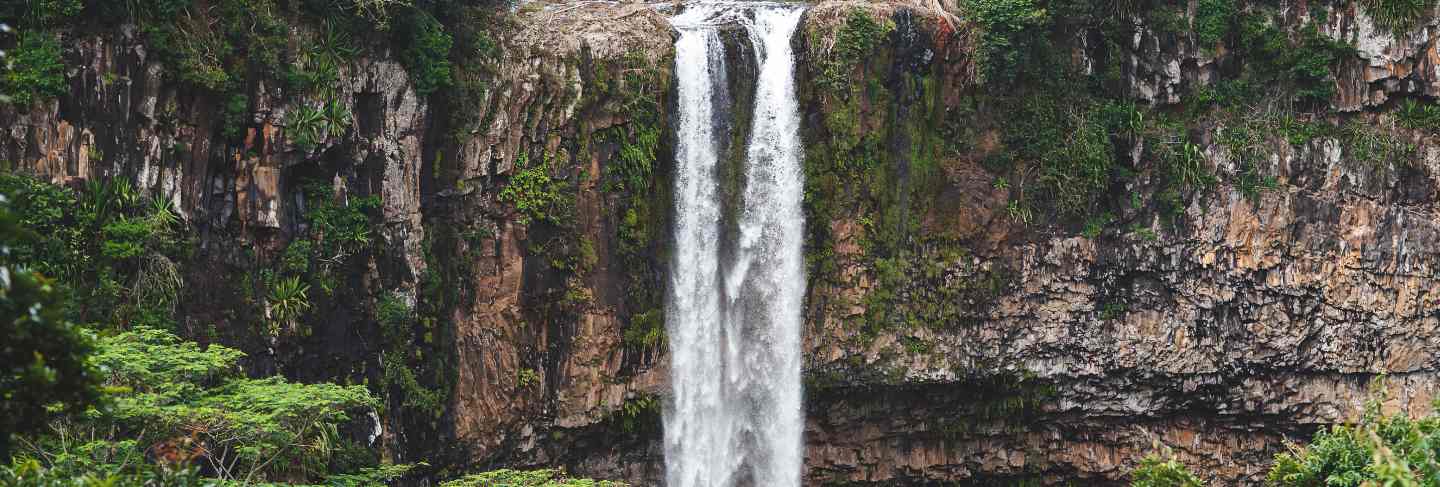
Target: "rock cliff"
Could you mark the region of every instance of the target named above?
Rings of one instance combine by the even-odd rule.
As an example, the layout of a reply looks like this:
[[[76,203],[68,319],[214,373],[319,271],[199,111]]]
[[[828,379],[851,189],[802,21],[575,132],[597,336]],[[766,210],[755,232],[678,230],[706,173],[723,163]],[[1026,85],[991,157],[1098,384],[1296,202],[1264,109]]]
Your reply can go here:
[[[806,146],[809,280],[806,342],[807,484],[1010,482],[1120,484],[1137,459],[1163,444],[1220,485],[1257,484],[1273,454],[1318,428],[1357,417],[1373,377],[1384,374],[1388,408],[1422,413],[1435,398],[1440,319],[1436,314],[1438,133],[1417,116],[1440,92],[1433,18],[1395,34],[1354,2],[1301,2],[1233,7],[1262,22],[1216,38],[1203,29],[1211,2],[1165,3],[1150,13],[1106,11],[1086,17],[1122,19],[1121,25],[1075,22],[1056,6],[1054,22],[1035,27],[1051,56],[1026,61],[1074,84],[1039,88],[1034,73],[1008,77],[994,70],[996,27],[979,11],[924,3],[827,1],[811,6],[796,39]],[[380,384],[390,404],[383,441],[392,457],[453,470],[499,466],[563,465],[575,473],[652,484],[663,474],[658,417],[667,389],[664,319],[673,142],[673,32],[657,6],[637,3],[577,2],[527,6],[489,19],[492,48],[458,47],[454,87],[421,97],[396,48],[374,43],[340,66],[331,99],[354,119],[347,129],[300,141],[294,120],[316,98],[263,78],[248,84],[240,138],[217,131],[224,99],[179,81],[131,25],[65,32],[68,95],[31,106],[0,108],[0,158],[17,171],[65,184],[118,177],[171,202],[196,235],[179,322],[188,334],[244,348],[253,372],[277,371],[301,379],[343,378]],[[334,259],[330,290],[305,318],[307,333],[265,334],[255,329],[269,311],[250,295],[294,241],[313,234],[312,209],[375,194],[382,203],[368,216],[375,244]],[[735,123],[748,124],[754,60],[748,38],[725,36]],[[1318,78],[1287,64],[1265,79],[1251,33],[1266,32],[1295,51],[1328,55]],[[1293,100],[1215,101],[1235,85],[1256,80],[1284,84]],[[292,35],[305,40],[320,30],[300,22]],[[1061,139],[1052,153],[1035,152],[1051,134]],[[1110,99],[1081,98],[1092,85]],[[329,187],[328,201],[306,187]]]

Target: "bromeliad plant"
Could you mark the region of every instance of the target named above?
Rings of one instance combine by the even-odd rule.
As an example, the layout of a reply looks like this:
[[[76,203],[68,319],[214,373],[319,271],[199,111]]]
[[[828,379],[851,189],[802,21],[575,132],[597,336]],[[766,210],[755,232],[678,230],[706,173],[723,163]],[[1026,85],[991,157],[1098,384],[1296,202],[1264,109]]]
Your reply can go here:
[[[291,87],[305,94],[305,98],[319,100],[315,102],[304,101],[287,120],[286,127],[295,146],[306,152],[310,152],[330,138],[342,137],[350,127],[352,119],[350,111],[338,98],[337,91],[341,66],[358,53],[346,31],[327,20],[317,40],[318,48],[298,54],[294,64],[286,75]]]
[[[1418,25],[1428,15],[1434,13],[1434,3],[1428,0],[1362,0],[1358,2],[1363,6],[1366,14],[1378,25],[1396,35],[1407,33]]]
[[[339,102],[332,99],[320,105],[303,104],[295,110],[287,122],[286,127],[295,146],[309,153],[329,139],[344,136],[351,124],[350,112]]]
[[[308,295],[309,285],[302,282],[299,276],[278,279],[272,287],[267,300],[269,315],[269,324],[268,331],[271,336],[278,336],[282,329],[293,331],[298,320],[310,307]]]
[[[295,146],[306,152],[310,152],[324,140],[329,131],[325,124],[324,116],[321,111],[307,104],[302,104],[287,119],[286,127]]]

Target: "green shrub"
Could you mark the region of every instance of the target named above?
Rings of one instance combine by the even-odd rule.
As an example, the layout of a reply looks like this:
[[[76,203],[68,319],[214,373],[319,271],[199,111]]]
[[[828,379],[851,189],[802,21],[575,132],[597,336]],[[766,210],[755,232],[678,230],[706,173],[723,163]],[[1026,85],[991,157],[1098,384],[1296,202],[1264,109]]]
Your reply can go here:
[[[1014,78],[1023,68],[1034,62],[1035,51],[1048,48],[1046,28],[1050,25],[1050,12],[1035,0],[966,0],[966,9],[980,26],[983,31],[981,35],[978,56],[982,75],[988,80],[1003,82]]]
[[[1253,86],[1272,86],[1302,107],[1323,107],[1335,93],[1335,79],[1332,69],[1341,60],[1355,56],[1355,48],[1344,42],[1334,40],[1319,32],[1314,23],[1305,24],[1293,41],[1265,15],[1252,13],[1244,16],[1240,24],[1239,40],[1236,49],[1240,57],[1247,60],[1241,76]]]
[[[1194,33],[1198,44],[1202,47],[1209,48],[1223,40],[1230,30],[1232,21],[1237,15],[1237,8],[1235,0],[1200,0],[1197,5],[1194,23]]]
[[[0,465],[0,484],[9,487],[188,487],[213,486],[213,482],[200,479],[193,469],[170,470],[140,465],[128,468],[114,463],[99,463],[93,460],[93,456],[106,456],[111,449],[107,445],[87,444],[84,452],[78,454],[62,453],[45,462],[34,458],[17,456],[7,465]],[[127,452],[126,459],[138,460],[137,454]]]
[[[613,161],[606,169],[613,173],[614,178],[623,183],[625,189],[631,191],[640,191],[648,188],[652,178],[654,162],[659,145],[660,135],[658,127],[654,126],[640,127],[635,136],[623,139],[618,161]]]
[[[1109,138],[1109,133],[1101,123],[1082,114],[1069,114],[1069,128],[1060,140],[1067,148],[1044,154],[1041,160],[1041,171],[1038,181],[1049,190],[1054,203],[1061,212],[1078,215],[1092,209],[1110,183],[1110,169],[1115,157],[1114,148]]]
[[[1114,116],[1107,104],[1099,104],[1086,98],[1062,95],[1049,91],[1030,93],[1006,101],[1002,140],[1018,161],[1033,164],[1039,168],[1036,180],[1040,187],[1041,200],[1065,216],[1079,216],[1095,208],[1110,185],[1116,150],[1111,134],[1124,129],[1128,118]]]
[[[1206,165],[1205,156],[1198,145],[1186,141],[1180,144],[1178,148],[1171,148],[1165,145],[1165,150],[1161,152],[1161,158],[1163,163],[1162,172],[1167,183],[1179,189],[1186,190],[1203,189],[1208,188],[1216,182],[1216,178]]]
[[[854,8],[847,15],[841,29],[837,32],[835,40],[828,57],[821,61],[820,74],[817,83],[828,90],[847,91],[858,86],[852,82],[852,72],[856,65],[862,64],[870,56],[878,43],[894,28],[893,24],[876,22],[864,9]]]
[[[0,175],[0,194],[8,195],[19,224],[33,233],[34,238],[9,243],[10,256],[17,262],[27,262],[32,269],[57,279],[71,280],[83,269],[89,268],[93,257],[85,250],[93,239],[89,232],[91,222],[86,211],[77,211],[79,204],[75,191],[22,175],[9,173]]]
[[[123,19],[138,25],[146,38],[146,44],[169,68],[168,73],[187,83],[221,94],[245,88],[251,76],[271,77],[303,63],[285,56],[291,45],[304,46],[299,52],[305,56],[316,51],[311,40],[292,38],[293,18],[286,15],[288,8],[276,0],[212,0],[202,8],[188,0],[134,0],[125,2],[98,2],[97,17],[104,19]],[[338,13],[335,5],[326,7],[325,15],[316,15],[313,20],[317,23],[331,18],[329,14]],[[349,15],[335,15],[346,19]]]
[[[26,30],[44,27],[52,27],[64,22],[81,13],[84,8],[83,0],[16,0],[0,4],[0,20],[17,21],[21,30]]]
[[[1401,134],[1352,119],[1334,130],[1334,134],[1340,140],[1342,149],[1352,161],[1369,163],[1372,167],[1383,167],[1388,165],[1399,167],[1414,164],[1417,159],[1418,147]]]
[[[383,358],[382,388],[386,393],[392,406],[402,406],[438,418],[444,411],[445,390],[426,386],[411,365],[418,357],[415,333],[418,317],[415,309],[399,295],[393,292],[384,294],[376,300],[375,317],[380,326],[385,350]]]
[[[384,355],[383,381],[386,386],[396,388],[399,392],[399,399],[391,404],[402,406],[432,415],[436,420],[444,413],[445,405],[444,391],[427,387],[420,382],[420,378],[408,364],[407,358],[410,354],[402,351],[403,348],[388,350]]]
[[[1108,212],[1089,218],[1086,222],[1081,233],[1088,238],[1094,239],[1100,236],[1105,226],[1114,220],[1114,215]]]
[[[9,487],[237,487],[245,485],[281,486],[292,484],[225,481],[201,477],[198,468],[187,468],[168,465],[161,466],[144,463],[128,441],[116,442],[97,441],[83,445],[77,452],[50,452],[53,456],[43,461],[28,457],[17,457],[8,465],[0,465],[0,484]],[[319,485],[330,487],[381,487],[395,485],[395,481],[415,468],[416,464],[364,466],[353,473],[332,474],[325,476]]]
[[[500,470],[471,475],[442,483],[441,487],[596,487],[623,487],[627,484],[615,482],[571,478],[564,471],[551,469],[524,471],[504,469]]]
[[[249,98],[243,94],[233,94],[226,101],[222,115],[222,128],[221,133],[224,138],[232,142],[238,142],[244,136],[251,122],[249,108]]]
[[[1295,86],[1295,97],[1299,103],[1314,106],[1323,106],[1335,93],[1335,77],[1331,69],[1341,60],[1355,57],[1355,48],[1344,42],[1334,40],[1319,32],[1313,23],[1308,25],[1302,30],[1300,43],[1289,51],[1289,56],[1283,58],[1290,77]]]
[[[643,395],[627,400],[616,410],[612,419],[617,420],[621,431],[628,433],[634,433],[648,430],[658,425],[661,413],[661,403],[659,397],[654,395]]]
[[[307,41],[314,47],[296,53],[293,61],[285,71],[285,80],[290,88],[300,92],[312,94],[324,101],[329,102],[335,99],[335,89],[339,80],[340,68],[359,53],[359,49],[354,45],[352,34],[337,22],[327,18],[322,24],[316,39]]]
[[[156,39],[159,52],[173,64],[180,80],[217,92],[227,91],[235,81],[225,64],[235,50],[229,39],[210,22],[205,13],[187,11],[182,15],[177,17],[174,24],[152,27],[150,35]]]
[[[1333,426],[1317,433],[1310,443],[1302,448],[1292,447],[1291,451],[1277,455],[1274,466],[1267,476],[1268,484],[1280,487],[1388,485],[1428,485],[1440,476],[1440,457],[1434,445],[1440,445],[1440,416],[1433,415],[1415,420],[1403,414],[1385,415],[1380,412],[1381,396],[1371,400],[1359,424]]]
[[[352,473],[333,474],[326,477],[324,484],[331,487],[383,487],[397,485],[397,481],[413,470],[418,466],[427,466],[423,461],[417,464],[383,465],[361,468],[358,472]]]
[[[549,174],[549,160],[537,165],[527,165],[528,157],[523,152],[516,160],[513,174],[498,196],[501,201],[512,204],[520,215],[519,221],[524,224],[535,222],[546,222],[558,225],[568,221],[568,205],[561,182],[552,178]]]
[[[295,275],[302,275],[309,271],[314,247],[310,240],[303,238],[299,238],[290,243],[282,255],[280,265],[281,271],[287,273]]]
[[[0,344],[0,462],[9,459],[12,434],[36,432],[52,414],[51,407],[64,411],[82,410],[97,399],[98,374],[87,360],[93,347],[91,335],[64,319],[64,296],[52,281],[30,269],[9,252],[10,246],[32,239],[34,234],[14,218],[5,196],[0,196]]]
[[[121,218],[105,225],[102,232],[104,239],[101,250],[102,255],[110,259],[119,260],[136,258],[146,253],[146,244],[156,231],[149,220],[138,218]]]
[[[448,57],[453,43],[452,37],[438,20],[422,10],[414,10],[407,25],[402,61],[408,72],[419,96],[426,96],[438,89],[449,85],[451,81],[451,63]]]
[[[517,371],[516,384],[517,388],[524,389],[539,383],[540,378],[538,374],[534,369],[524,368]]]
[[[35,102],[51,99],[65,94],[67,90],[61,45],[55,36],[41,31],[22,33],[15,49],[5,52],[11,68],[7,70],[0,70],[0,102],[6,102],[22,107],[27,107]]]
[[[1207,49],[1224,40],[1230,51],[1228,56],[1238,60],[1239,72],[1198,88],[1187,97],[1191,117],[1197,115],[1212,105],[1228,108],[1243,107],[1267,97],[1277,98],[1303,109],[1324,108],[1335,93],[1335,68],[1341,61],[1355,57],[1355,48],[1344,41],[1333,39],[1319,31],[1314,20],[1290,31],[1276,24],[1275,13],[1268,5],[1251,3],[1242,8],[1237,0],[1201,0],[1197,6],[1194,31],[1198,43]]]
[[[343,8],[347,7],[352,15],[366,20],[378,30],[388,30],[390,20],[394,12],[413,7],[413,2],[409,0],[347,0],[340,2],[335,2],[331,5],[339,5]]]
[[[336,201],[333,188],[326,181],[313,181],[303,185],[307,209],[306,218],[323,271],[327,272],[330,268],[356,253],[369,249],[373,241],[371,214],[378,211],[382,203],[380,196],[348,197],[341,201]]]
[[[166,200],[145,198],[124,178],[91,180],[83,191],[77,191],[19,175],[0,173],[0,191],[8,191],[15,196],[15,207],[24,224],[36,229],[37,239],[13,246],[14,255],[58,280],[75,299],[68,302],[67,316],[74,321],[124,323],[141,319],[153,323],[168,320],[168,310],[177,300],[180,287],[175,263],[189,256],[189,242],[180,230],[182,223]]]
[[[1408,99],[1400,104],[1394,113],[1396,118],[1401,125],[1407,128],[1427,131],[1433,133],[1440,132],[1440,107],[1431,101],[1418,102],[1414,99]]]
[[[1144,458],[1132,474],[1131,487],[1202,487],[1206,485],[1173,456],[1165,459],[1153,454]]]
[[[653,309],[648,311],[634,314],[630,324],[625,329],[623,335],[623,342],[626,346],[646,348],[653,347],[660,343],[665,337],[663,310],[659,309]]]

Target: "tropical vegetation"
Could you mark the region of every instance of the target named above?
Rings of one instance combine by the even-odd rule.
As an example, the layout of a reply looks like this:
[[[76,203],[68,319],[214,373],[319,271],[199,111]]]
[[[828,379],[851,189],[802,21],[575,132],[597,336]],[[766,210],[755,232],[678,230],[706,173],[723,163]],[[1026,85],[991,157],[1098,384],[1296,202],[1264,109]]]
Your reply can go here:
[[[1432,486],[1440,481],[1440,416],[1440,403],[1428,416],[1413,418],[1403,412],[1387,414],[1382,411],[1385,395],[1376,391],[1357,423],[1336,425],[1319,430],[1305,445],[1293,444],[1276,456],[1265,478],[1266,485],[1281,487],[1409,487]],[[1169,451],[1147,456],[1132,473],[1132,487],[1200,487],[1207,485]],[[1383,377],[1372,383],[1378,391],[1383,384]]]

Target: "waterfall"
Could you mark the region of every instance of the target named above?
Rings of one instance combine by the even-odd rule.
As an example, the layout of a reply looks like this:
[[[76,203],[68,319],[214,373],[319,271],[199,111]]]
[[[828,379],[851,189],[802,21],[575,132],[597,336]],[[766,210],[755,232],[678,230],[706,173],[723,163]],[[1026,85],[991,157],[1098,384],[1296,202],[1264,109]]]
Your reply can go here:
[[[675,249],[667,314],[671,362],[672,395],[665,414],[666,479],[669,487],[799,486],[803,461],[800,359],[802,308],[805,282],[802,249],[803,227],[803,174],[791,39],[804,9],[782,3],[695,3],[671,20],[681,34],[676,44],[679,121],[677,131],[675,205]],[[733,230],[726,233],[717,170],[727,113],[725,56],[718,29],[723,25],[740,25],[750,38],[759,67],[752,122],[744,159],[744,190]]]
[[[667,327],[671,356],[672,401],[666,411],[664,430],[668,486],[695,486],[718,480],[723,473],[733,469],[738,460],[730,450],[735,419],[729,408],[720,378],[725,365],[716,358],[721,338],[721,302],[716,287],[719,282],[719,240],[721,207],[715,171],[718,159],[716,128],[712,120],[715,109],[714,87],[724,82],[723,51],[717,31],[708,28],[681,28],[675,54],[678,89],[679,122],[677,130],[675,200],[675,249],[667,314]],[[699,16],[702,12],[697,7],[682,15]]]

